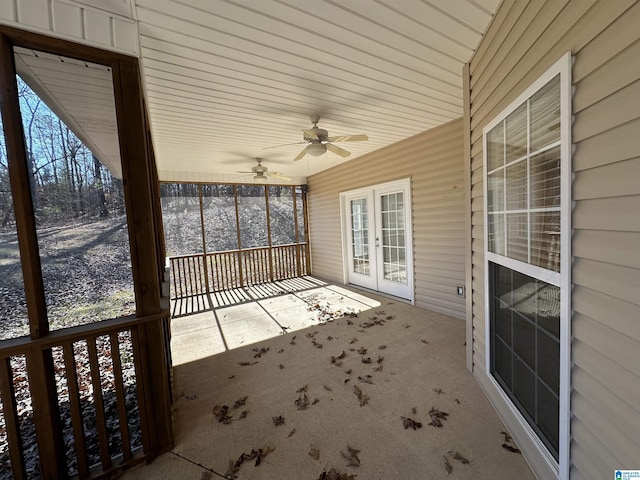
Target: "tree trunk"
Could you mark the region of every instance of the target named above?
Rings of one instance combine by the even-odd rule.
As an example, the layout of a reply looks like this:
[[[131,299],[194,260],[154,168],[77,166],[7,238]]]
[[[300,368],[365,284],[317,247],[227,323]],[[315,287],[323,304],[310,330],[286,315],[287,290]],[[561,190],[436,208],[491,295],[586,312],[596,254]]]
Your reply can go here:
[[[100,218],[108,218],[108,212],[104,190],[101,175],[101,166],[100,162],[96,156],[92,155],[94,166],[94,185],[97,191],[99,211]]]

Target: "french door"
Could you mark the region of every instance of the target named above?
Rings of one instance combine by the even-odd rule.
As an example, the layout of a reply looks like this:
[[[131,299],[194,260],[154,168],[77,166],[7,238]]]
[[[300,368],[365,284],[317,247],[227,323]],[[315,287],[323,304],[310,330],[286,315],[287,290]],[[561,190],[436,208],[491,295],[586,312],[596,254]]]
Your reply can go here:
[[[413,270],[411,238],[410,181],[406,180],[377,185],[342,194],[344,260],[346,279],[349,283],[403,298],[413,300]]]

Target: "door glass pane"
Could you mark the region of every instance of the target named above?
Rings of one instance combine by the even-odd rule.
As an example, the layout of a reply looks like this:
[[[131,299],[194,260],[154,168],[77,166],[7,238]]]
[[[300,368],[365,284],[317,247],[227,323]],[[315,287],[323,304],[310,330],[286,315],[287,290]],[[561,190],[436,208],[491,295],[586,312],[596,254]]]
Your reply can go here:
[[[560,354],[559,339],[560,311],[560,288],[499,265],[489,262],[490,274],[490,300],[492,305],[490,322],[491,346],[491,372],[514,403],[557,458],[558,453],[559,377]]]
[[[16,47],[15,56],[20,105],[25,136],[33,206],[41,260],[48,317],[51,330],[134,314],[135,310],[128,228],[124,202],[122,173],[111,69],[105,66]]]
[[[367,202],[367,198],[363,198],[350,201],[351,231],[352,243],[351,247],[352,251],[353,262],[352,266],[353,272],[363,275],[370,276],[370,261],[368,248],[369,236],[369,228]]]
[[[0,116],[0,326],[0,340],[22,336],[29,334],[29,327],[19,248],[17,238],[16,228],[8,169],[8,161],[3,133],[2,120]]]
[[[404,242],[404,192],[397,192],[395,193],[381,195],[382,242],[383,262],[383,271],[384,279],[405,284],[407,283],[406,259],[406,246]]]

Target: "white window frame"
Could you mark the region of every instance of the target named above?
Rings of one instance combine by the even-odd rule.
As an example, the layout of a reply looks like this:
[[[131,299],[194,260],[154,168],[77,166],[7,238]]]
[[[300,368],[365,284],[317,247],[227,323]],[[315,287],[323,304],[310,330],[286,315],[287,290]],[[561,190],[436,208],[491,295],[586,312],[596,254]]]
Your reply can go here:
[[[571,193],[572,181],[572,146],[571,133],[572,115],[571,104],[572,92],[571,75],[572,59],[571,52],[567,52],[507,107],[483,128],[484,225],[485,345],[485,373],[501,399],[528,435],[551,470],[556,472],[559,480],[568,480],[570,467],[570,430],[571,320],[572,316],[571,301],[571,268],[572,264],[571,249],[572,228],[571,223],[572,201]],[[555,272],[488,251],[488,182],[487,133],[525,102],[558,74],[560,75],[560,185],[561,189],[560,254],[560,273]],[[491,372],[491,352],[489,284],[489,265],[490,261],[534,277],[559,287],[561,292],[560,305],[560,355],[559,444],[559,460],[557,461],[528,423],[524,417],[496,381]]]

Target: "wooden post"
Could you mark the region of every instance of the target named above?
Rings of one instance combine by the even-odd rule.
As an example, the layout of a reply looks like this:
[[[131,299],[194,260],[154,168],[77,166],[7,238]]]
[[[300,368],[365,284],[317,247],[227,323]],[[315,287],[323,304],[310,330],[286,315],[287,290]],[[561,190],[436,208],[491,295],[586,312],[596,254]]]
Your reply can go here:
[[[306,270],[306,275],[311,275],[311,262],[309,234],[308,219],[307,193],[303,191],[302,194],[302,202],[304,224],[305,240],[306,256],[305,254]]]
[[[297,276],[301,276],[301,261],[299,239],[298,214],[297,213],[297,199],[296,188],[295,185],[292,189],[293,202],[294,228],[295,226],[294,234],[294,238],[296,245],[296,270]]]
[[[41,338],[49,333],[46,304],[32,200],[32,195],[27,164],[27,157],[17,88],[13,47],[6,36],[0,34],[0,106],[3,122],[10,180],[13,198],[14,209],[31,337],[33,339]],[[29,385],[33,393],[32,397],[33,413],[40,460],[41,474],[44,479],[66,477],[66,464],[61,433],[52,355],[50,350],[32,349],[28,355],[27,362],[29,374]]]
[[[157,270],[157,255],[155,237],[155,228],[150,187],[152,183],[150,159],[147,154],[143,101],[138,63],[136,59],[123,60],[116,62],[113,73],[115,100],[123,173],[132,258],[137,315],[142,316],[156,314],[161,311],[159,278]],[[144,395],[140,398],[145,404],[148,414],[146,420],[149,435],[147,448],[152,456],[173,446],[169,376],[170,364],[165,335],[165,330],[161,322],[150,322],[143,325],[139,329],[145,341],[140,344],[144,389]]]
[[[202,184],[198,184],[199,202],[200,210],[201,228],[203,251],[204,274],[205,282],[205,292],[201,292],[206,294],[210,293],[208,274],[207,256],[207,252],[205,230],[205,226],[203,204],[203,188]]]
[[[239,283],[239,287],[242,287],[244,285],[243,264],[242,254],[241,231],[239,220],[238,202],[238,198],[237,185],[233,186],[235,205],[236,222],[237,232],[238,251],[237,255],[238,263]]]
[[[266,214],[266,218],[268,238],[268,242],[269,272],[269,278],[272,283],[274,279],[273,261],[272,240],[271,236],[270,217],[270,210],[269,199],[268,186],[264,185],[265,192]]]

